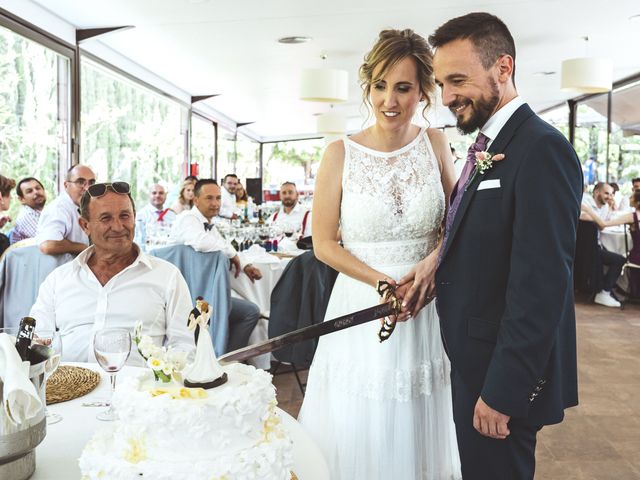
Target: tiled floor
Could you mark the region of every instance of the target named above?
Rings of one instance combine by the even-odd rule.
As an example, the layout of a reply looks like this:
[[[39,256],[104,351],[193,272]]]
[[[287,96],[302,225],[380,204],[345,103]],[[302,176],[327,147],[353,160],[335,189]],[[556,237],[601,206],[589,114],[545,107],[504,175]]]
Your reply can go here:
[[[577,317],[580,406],[568,411],[564,422],[559,425],[546,427],[540,432],[537,453],[538,462],[536,480],[640,480],[640,305],[628,305],[622,310],[592,305],[580,300],[576,304]],[[302,403],[302,396],[293,374],[279,374],[274,378],[280,407],[295,417]],[[306,372],[302,372],[302,381],[306,380]]]

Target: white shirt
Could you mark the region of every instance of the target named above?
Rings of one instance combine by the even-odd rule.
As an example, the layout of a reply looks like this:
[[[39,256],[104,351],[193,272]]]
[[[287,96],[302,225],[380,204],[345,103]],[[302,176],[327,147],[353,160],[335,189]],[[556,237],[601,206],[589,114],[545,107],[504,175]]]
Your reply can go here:
[[[602,220],[606,221],[611,219],[612,215],[609,205],[605,203],[601,206],[598,205],[593,196],[588,194],[584,194],[582,199],[582,203],[584,203],[593,209],[598,215]]]
[[[487,150],[507,122],[517,109],[525,103],[521,96],[517,96],[510,101],[493,114],[481,129],[480,131],[490,139],[487,146]],[[491,152],[494,153],[502,153],[500,152]]]
[[[235,194],[228,192],[226,188],[222,187],[221,190],[221,207],[219,212],[219,216],[226,218],[231,218],[236,211],[236,198]]]
[[[214,225],[208,232],[203,225],[209,222],[206,217],[202,214],[198,208],[194,206],[191,210],[186,211],[177,216],[176,220],[172,226],[169,240],[169,244],[179,244],[191,246],[195,250],[201,252],[213,252],[222,251],[228,258],[232,258],[237,255],[237,251],[231,246],[230,242],[223,238]]]
[[[73,242],[89,244],[89,240],[87,236],[81,228],[78,221],[79,217],[78,208],[66,191],[62,191],[61,194],[44,208],[40,216],[36,238],[36,243],[39,245],[48,240],[59,241],[65,239]]]
[[[154,223],[158,224],[161,223],[169,227],[177,217],[176,213],[172,209],[167,209],[167,211],[162,218],[162,220],[158,220],[159,215],[158,211],[162,212],[166,209],[164,207],[159,210],[151,204],[147,204],[147,205],[137,212],[136,213],[136,220],[145,224]]]
[[[269,218],[268,223],[272,225],[284,226],[288,224],[291,225],[299,231],[301,237],[307,237],[312,235],[312,229],[311,225],[312,221],[311,216],[311,211],[307,216],[307,220],[303,231],[302,225],[305,214],[308,210],[302,206],[298,201],[289,214],[284,212],[284,207],[282,207]]]
[[[74,260],[57,268],[48,276],[40,287],[37,299],[30,312],[37,322],[36,330],[59,328],[62,339],[64,361],[95,361],[92,344],[94,335],[97,330],[108,327],[121,327],[133,330],[138,322],[143,322],[142,334],[151,336],[154,342],[159,345],[182,346],[188,349],[194,348],[194,335],[187,328],[188,316],[193,307],[188,287],[179,270],[171,264],[161,259],[140,252],[134,262],[109,280],[103,287],[88,266],[87,261],[94,251],[93,246],[85,250]],[[143,360],[132,341],[132,352],[126,364],[142,366]]]

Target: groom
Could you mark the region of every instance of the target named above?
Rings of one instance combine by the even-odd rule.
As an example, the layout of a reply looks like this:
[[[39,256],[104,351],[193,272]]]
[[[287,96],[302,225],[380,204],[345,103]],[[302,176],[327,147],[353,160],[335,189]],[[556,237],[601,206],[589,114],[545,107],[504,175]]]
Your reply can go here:
[[[576,153],[560,132],[537,117],[515,89],[515,45],[509,30],[499,18],[486,13],[472,13],[446,22],[428,39],[435,49],[434,68],[436,82],[442,89],[443,103],[457,116],[457,126],[464,134],[480,130],[460,179],[452,195],[436,278],[437,300],[443,340],[452,364],[452,390],[456,428],[464,480],[513,480],[534,478],[536,435],[542,426],[562,422],[565,408],[577,405],[576,340],[572,269],[582,189],[582,173]],[[497,155],[484,172],[473,173],[476,150]]]

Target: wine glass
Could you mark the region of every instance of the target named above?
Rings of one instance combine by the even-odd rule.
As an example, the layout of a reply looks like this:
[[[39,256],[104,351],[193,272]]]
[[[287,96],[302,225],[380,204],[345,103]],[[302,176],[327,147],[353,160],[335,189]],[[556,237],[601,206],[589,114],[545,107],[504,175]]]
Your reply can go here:
[[[109,374],[111,386],[111,397],[108,410],[97,415],[97,419],[105,421],[112,421],[116,419],[117,415],[113,408],[112,399],[116,384],[116,374],[124,365],[130,354],[131,348],[131,336],[128,329],[120,328],[104,328],[95,333],[93,346],[96,359],[103,370]]]
[[[63,417],[59,414],[49,412],[46,403],[46,387],[48,380],[58,368],[62,355],[62,342],[59,330],[38,330],[34,336],[33,342],[48,347],[52,350],[51,356],[46,360],[44,374],[44,380],[42,390],[42,395],[47,426],[60,422]]]

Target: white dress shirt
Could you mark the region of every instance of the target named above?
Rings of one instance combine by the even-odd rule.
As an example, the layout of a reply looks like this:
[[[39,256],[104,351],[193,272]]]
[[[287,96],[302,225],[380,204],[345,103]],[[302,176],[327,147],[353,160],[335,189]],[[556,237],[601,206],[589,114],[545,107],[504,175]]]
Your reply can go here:
[[[136,220],[144,222],[144,224],[156,223],[157,224],[161,223],[169,227],[175,220],[177,216],[175,212],[171,209],[167,209],[167,211],[164,215],[161,221],[158,220],[159,214],[158,212],[162,212],[166,209],[164,207],[159,210],[151,204],[147,204],[146,206],[139,210],[136,214]]]
[[[31,309],[30,316],[36,319],[36,330],[57,328],[61,331],[64,361],[91,362],[95,361],[92,344],[94,335],[97,330],[108,327],[122,327],[132,331],[138,322],[143,322],[142,335],[150,335],[156,345],[165,344],[190,349],[195,347],[193,333],[187,329],[187,319],[193,307],[188,287],[179,270],[171,264],[161,259],[140,252],[134,262],[109,280],[103,287],[86,263],[94,250],[93,245],[81,253],[76,259],[55,269],[41,285],[36,302]],[[132,341],[132,349],[127,364],[142,366],[143,360],[137,351],[136,345]]]
[[[302,206],[298,201],[289,214],[284,212],[284,207],[282,207],[270,217],[267,223],[271,225],[283,226],[288,224],[300,231],[300,237],[307,237],[312,235],[312,229],[311,224],[312,222],[310,210],[304,229],[303,229],[302,225],[305,214],[308,210]]]
[[[237,212],[236,201],[236,195],[228,192],[226,188],[221,187],[221,207],[219,213],[219,217],[230,218]]]
[[[194,206],[191,210],[186,211],[177,216],[176,221],[173,223],[169,239],[169,244],[178,244],[191,246],[195,250],[201,252],[213,252],[222,251],[228,258],[232,258],[237,255],[237,251],[231,246],[230,242],[223,238],[214,225],[209,231],[205,229],[204,224],[209,223],[206,217],[202,214],[198,208]]]
[[[498,111],[493,114],[481,129],[480,131],[490,139],[487,146],[487,152],[491,144],[516,110],[525,103],[521,96],[517,96],[501,107]],[[497,154],[502,152],[491,152]]]
[[[39,245],[48,240],[59,241],[65,239],[73,242],[89,244],[89,240],[87,236],[81,228],[78,221],[79,217],[78,207],[72,200],[66,191],[62,191],[59,196],[46,206],[43,210],[39,220],[36,238],[36,243]]]

